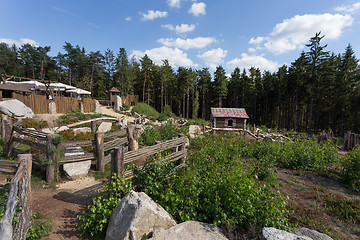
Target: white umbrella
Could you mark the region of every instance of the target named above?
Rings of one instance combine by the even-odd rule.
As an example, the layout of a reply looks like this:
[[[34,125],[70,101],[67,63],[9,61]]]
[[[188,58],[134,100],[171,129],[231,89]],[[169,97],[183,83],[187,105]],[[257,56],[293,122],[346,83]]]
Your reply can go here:
[[[63,89],[67,90],[76,89],[76,87],[62,83],[50,83],[50,87],[53,87],[55,89]]]
[[[80,95],[82,94],[87,95],[91,95],[91,92],[78,88],[69,90],[65,91],[67,92],[71,92],[76,93]]]

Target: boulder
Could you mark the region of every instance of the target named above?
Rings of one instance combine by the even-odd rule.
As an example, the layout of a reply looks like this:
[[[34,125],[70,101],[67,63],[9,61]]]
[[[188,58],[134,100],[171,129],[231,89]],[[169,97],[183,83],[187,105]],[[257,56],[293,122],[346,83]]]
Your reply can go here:
[[[297,234],[299,236],[303,236],[308,237],[314,240],[333,240],[332,238],[325,234],[318,232],[317,231],[306,228],[299,228],[295,230],[295,234]]]
[[[6,115],[11,116],[22,118],[30,118],[34,117],[34,114],[32,110],[23,103],[20,101],[16,99],[11,99],[13,100],[1,101],[0,104],[0,112],[1,112]]]
[[[80,128],[75,128],[71,130],[74,132],[75,136],[76,135],[80,133],[86,133],[91,132],[91,128],[89,127],[82,127]]]
[[[79,103],[80,113],[84,113],[84,106],[82,102]]]
[[[276,229],[276,228],[271,227],[267,227],[262,229],[262,233],[263,237],[264,240],[312,240],[311,238],[304,236],[299,236],[295,234],[290,233],[285,231]]]
[[[87,175],[90,169],[91,165],[91,160],[87,160],[89,161],[83,161],[63,164],[63,168],[66,175],[71,179],[76,179]],[[86,153],[81,147],[69,147],[71,148],[66,148],[64,156],[75,156],[82,155]]]
[[[165,240],[169,239],[174,240],[190,239],[205,240],[225,240],[227,239],[223,234],[220,229],[212,224],[205,223],[194,221],[187,221],[172,227],[167,230],[160,228],[155,231],[151,240]]]
[[[95,109],[95,113],[101,113],[101,111],[100,104],[98,100],[94,100]]]
[[[99,126],[97,131],[99,132],[103,132],[104,133],[110,131],[112,127],[112,123],[110,122],[102,122]]]
[[[120,96],[116,96],[115,98],[114,105],[114,110],[116,111],[120,111],[122,108],[122,101]]]
[[[126,127],[127,127],[128,121],[126,117],[122,117],[118,119],[118,123],[117,124],[120,129],[122,129]]]
[[[69,127],[65,126],[61,126],[57,128],[54,130],[57,132],[65,131],[69,130]]]
[[[202,133],[200,126],[196,125],[190,125],[189,128],[189,132],[190,138],[195,138],[195,136]]]
[[[56,107],[56,103],[54,102],[50,102],[48,106],[48,113],[51,114],[56,114],[57,113],[56,109],[57,111]]]
[[[40,130],[45,133],[55,134],[55,129],[53,128],[44,128]]]
[[[176,223],[172,216],[165,211],[161,206],[156,203],[148,196],[142,192],[138,193],[134,191],[130,191],[121,201],[116,207],[113,212],[106,233],[106,240],[124,239],[141,240],[144,235],[148,236],[151,233],[156,229],[161,227],[167,229],[177,224]]]

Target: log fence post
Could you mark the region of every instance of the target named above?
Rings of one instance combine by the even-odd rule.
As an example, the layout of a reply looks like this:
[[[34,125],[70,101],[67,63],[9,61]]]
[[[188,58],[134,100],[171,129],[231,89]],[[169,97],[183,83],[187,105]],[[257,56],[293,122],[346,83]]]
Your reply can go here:
[[[96,131],[96,126],[97,128],[96,121],[94,120],[92,121],[91,122],[91,131],[95,133]]]
[[[184,157],[185,153],[185,142],[182,142],[178,147],[178,151],[182,151],[183,153],[183,155],[181,159],[180,157],[179,164],[180,165],[184,163],[185,163],[185,155]],[[183,138],[184,136],[184,134],[179,134],[178,136],[179,138]]]
[[[6,120],[8,120],[8,116],[4,114],[2,114],[1,117],[1,138],[5,138],[6,132],[6,127],[5,129],[6,124]]]
[[[105,171],[105,167],[104,150],[104,133],[102,132],[96,132],[95,135],[96,156],[97,160],[97,170],[101,172],[103,172]]]
[[[134,125],[130,125],[127,127],[128,143],[129,141],[128,149],[129,151],[133,151],[138,150],[139,145],[138,144],[138,138],[139,132],[138,128]]]
[[[13,125],[11,120],[9,119],[7,120],[5,120],[5,153],[7,157],[10,157],[12,153],[13,149]]]
[[[53,134],[48,134],[47,137],[46,141],[46,145],[47,153],[46,152],[47,157],[46,172],[46,180],[48,183],[53,181],[55,178],[55,154],[52,148],[53,144],[53,139],[54,141],[55,135]]]
[[[124,159],[125,147],[123,146],[116,146],[112,152],[111,153],[111,172],[112,174],[117,173],[115,174],[120,174],[120,176],[123,176],[124,172]]]

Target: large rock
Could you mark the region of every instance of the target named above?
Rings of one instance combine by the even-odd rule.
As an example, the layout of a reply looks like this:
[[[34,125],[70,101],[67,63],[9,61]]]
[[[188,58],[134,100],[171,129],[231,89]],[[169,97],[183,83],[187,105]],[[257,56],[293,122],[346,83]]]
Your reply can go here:
[[[122,101],[120,96],[116,96],[115,98],[114,105],[114,110],[119,111],[122,109]]]
[[[190,239],[203,240],[225,240],[227,239],[223,234],[219,228],[211,224],[204,223],[195,221],[188,221],[177,225],[167,230],[161,228],[155,231],[151,240],[169,240],[167,239],[176,240]]]
[[[94,102],[95,106],[95,113],[101,113],[101,111],[100,104],[98,100],[94,100],[95,104]]]
[[[1,101],[0,104],[0,112],[1,112],[6,115],[11,116],[22,118],[30,118],[34,117],[34,114],[32,110],[23,103],[20,101],[16,99],[11,99],[13,100]]]
[[[98,130],[98,132],[102,132],[104,133],[110,131],[112,127],[112,123],[110,122],[103,122],[99,125]]]
[[[71,130],[74,132],[75,136],[76,135],[80,133],[86,133],[91,132],[91,128],[89,127],[81,127],[79,128],[75,128]]]
[[[76,179],[87,175],[90,169],[91,165],[91,160],[87,160],[89,161],[83,161],[63,164],[63,168],[66,175],[71,179]],[[86,152],[80,147],[73,147],[69,148],[66,148],[65,153],[64,155],[68,157],[69,156],[73,156],[84,155]]]
[[[195,138],[196,135],[202,134],[202,132],[200,126],[196,125],[190,125],[189,128],[189,132],[190,138]]]
[[[299,235],[300,236],[305,236],[310,238],[314,240],[333,240],[332,238],[325,234],[318,232],[317,231],[306,228],[299,228],[295,230],[295,234]]]
[[[268,228],[263,228],[262,231],[263,238],[266,240],[312,240],[311,238],[304,236],[299,236],[295,234],[290,233],[282,230],[279,230],[275,228],[271,227],[266,227]]]
[[[112,214],[106,235],[106,240],[128,239],[135,240],[141,240],[144,235],[148,235],[156,229],[161,227],[167,229],[177,224],[176,223],[172,216],[165,211],[161,206],[157,204],[148,196],[142,192],[138,193],[134,191],[130,191],[121,201],[116,207]]]
[[[48,106],[48,113],[51,114],[56,114],[57,113],[56,108],[56,103],[54,102],[50,102]]]

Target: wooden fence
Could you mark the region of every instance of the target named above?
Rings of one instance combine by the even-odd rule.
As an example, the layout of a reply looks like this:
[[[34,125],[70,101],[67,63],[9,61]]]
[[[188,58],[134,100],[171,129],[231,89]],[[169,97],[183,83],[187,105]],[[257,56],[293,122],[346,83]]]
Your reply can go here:
[[[358,134],[347,132],[349,133],[345,133],[344,138],[344,150],[350,150],[354,149],[357,145],[360,145],[360,135]]]
[[[183,166],[186,155],[186,150],[185,145],[188,140],[184,136],[151,146],[138,149],[138,143],[139,129],[132,125],[120,131],[104,133],[100,132],[96,132],[96,120],[92,121],[91,125],[94,133],[94,140],[81,141],[77,142],[66,142],[59,144],[56,140],[56,135],[35,130],[31,130],[20,126],[16,126],[4,116],[2,118],[2,134],[5,139],[5,152],[9,157],[13,152],[20,153],[27,153],[17,146],[24,145],[30,146],[30,152],[34,153],[33,162],[41,167],[46,167],[46,181],[51,183],[55,178],[55,173],[60,164],[90,160],[96,164],[97,170],[103,172],[105,169],[105,165],[111,162],[115,172],[120,173],[126,177],[132,176],[131,172],[124,172],[124,164],[135,164],[139,166],[143,165],[148,157],[164,151],[171,148],[172,153],[165,157],[163,161],[176,161],[180,160],[179,167]],[[92,146],[92,152],[75,156],[66,156],[61,159],[56,159],[56,152],[66,149],[68,147],[87,147]],[[122,145],[128,145],[127,149]]]
[[[12,179],[10,183],[10,189],[7,201],[4,215],[0,222],[0,239],[14,239],[25,240],[30,223],[31,211],[30,207],[31,199],[31,178],[32,158],[31,154],[20,154],[17,158],[17,162],[18,166],[15,175]],[[9,161],[0,161],[0,169],[2,169],[5,162],[5,167],[8,167]],[[17,222],[13,229],[13,220],[15,213],[15,211],[18,218]]]
[[[133,151],[127,151],[124,147],[120,146],[116,147],[112,153],[111,164],[111,169],[112,173],[118,173],[126,179],[132,178],[135,176],[133,170],[125,170],[125,165],[136,165],[140,167],[144,166],[145,163],[148,158],[157,154],[166,152],[171,151],[160,160],[163,162],[176,162],[179,164],[174,168],[180,168],[185,166],[185,161],[187,154],[187,150],[185,146],[188,140],[183,134],[180,134],[178,138],[176,138],[163,142],[158,142],[155,145],[146,147]]]

